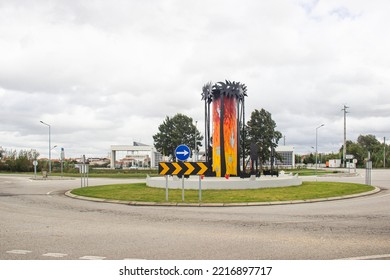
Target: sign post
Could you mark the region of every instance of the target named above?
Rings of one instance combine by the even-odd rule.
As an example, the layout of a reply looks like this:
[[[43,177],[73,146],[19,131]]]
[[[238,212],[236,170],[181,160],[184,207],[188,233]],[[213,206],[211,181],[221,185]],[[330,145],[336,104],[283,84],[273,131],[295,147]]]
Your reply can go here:
[[[89,162],[86,162],[85,154],[84,156],[83,154],[82,160],[82,164],[79,165],[79,167],[81,178],[81,187],[88,187],[88,180],[89,166]]]
[[[168,175],[165,175],[166,181],[166,200],[168,203]]]
[[[176,162],[159,162],[158,174],[166,176],[166,201],[168,201],[168,175],[173,175],[182,176],[182,201],[184,202],[185,198],[184,191],[184,176],[197,175],[199,176],[199,202],[202,198],[201,187],[201,180],[204,175],[210,168],[210,164],[207,162],[184,162],[188,158],[191,153],[189,148],[185,145],[180,145],[176,148],[175,152],[176,158],[180,161]]]
[[[348,165],[348,169],[350,174],[351,164],[351,160],[354,159],[354,155],[350,154],[347,154],[346,156],[346,160],[349,160]]]
[[[371,185],[371,178],[372,164],[370,152],[368,152],[368,157],[366,163],[366,169],[365,184],[367,185]]]
[[[185,199],[184,196],[184,176],[182,176],[182,199],[183,203]]]
[[[34,178],[36,178],[37,170],[38,161],[36,160],[33,161],[34,169]]]
[[[202,195],[201,182],[201,177],[204,175],[198,175],[199,179],[199,201],[203,200],[202,199]]]
[[[189,157],[191,153],[191,152],[188,146],[183,144],[180,144],[175,150],[175,154],[176,158],[180,161],[186,161]],[[182,176],[182,200],[184,203],[184,176]]]

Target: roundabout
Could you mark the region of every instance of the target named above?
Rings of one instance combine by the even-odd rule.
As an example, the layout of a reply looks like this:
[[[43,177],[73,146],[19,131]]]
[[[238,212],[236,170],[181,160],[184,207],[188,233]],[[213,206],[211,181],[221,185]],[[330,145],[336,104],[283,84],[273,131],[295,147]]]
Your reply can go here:
[[[224,180],[229,182],[231,188],[221,184],[222,179],[211,178],[204,184],[208,183],[208,189],[196,189],[195,186],[204,180],[198,178],[188,179],[158,178],[163,180],[153,180],[160,183],[160,187],[151,187],[150,182],[130,184],[114,184],[74,189],[65,193],[68,197],[98,202],[114,203],[138,206],[218,206],[259,206],[283,204],[291,204],[337,200],[369,195],[379,192],[381,189],[361,184],[342,182],[323,182],[303,181],[295,176],[288,176],[290,180],[294,178],[300,180],[296,181],[297,185],[283,186],[275,184],[283,182],[283,178],[277,179],[277,178],[265,180],[268,184],[273,183],[274,187],[267,187],[259,185],[259,182],[235,178],[235,180]],[[167,184],[177,183],[177,185],[169,188],[163,188],[161,184]],[[252,183],[254,188],[249,188],[248,183]],[[191,188],[187,186],[190,182],[193,184]],[[177,187],[184,183],[181,188]],[[295,182],[287,180],[286,182]]]
[[[371,195],[375,194],[380,192],[380,188],[376,187],[372,190],[367,192],[335,197],[322,198],[310,199],[303,199],[280,201],[256,202],[242,202],[230,203],[216,202],[212,203],[192,202],[193,203],[185,202],[163,202],[141,201],[131,201],[101,198],[82,196],[76,195],[69,191],[66,192],[65,195],[71,198],[84,200],[98,202],[111,203],[127,205],[134,206],[164,206],[199,207],[232,207],[255,206],[262,206],[281,205],[296,204],[309,203],[331,201],[339,200],[348,199]]]
[[[302,179],[297,176],[283,174],[279,177],[263,176],[257,178],[254,176],[250,178],[228,177],[229,178],[221,177],[204,177],[202,180],[200,176],[191,176],[187,179],[184,179],[184,185],[186,189],[198,189],[200,183],[202,189],[241,189],[251,189],[272,188],[294,186],[298,186],[302,184]],[[182,189],[183,180],[175,176],[169,176],[167,177],[147,177],[146,182],[147,186],[158,188],[166,188],[167,182],[169,189]]]

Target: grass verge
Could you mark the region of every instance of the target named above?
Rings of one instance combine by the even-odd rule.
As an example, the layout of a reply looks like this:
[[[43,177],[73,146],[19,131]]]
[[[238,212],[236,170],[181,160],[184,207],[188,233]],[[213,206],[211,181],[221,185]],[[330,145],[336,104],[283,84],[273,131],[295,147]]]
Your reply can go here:
[[[302,186],[244,190],[202,190],[202,203],[235,203],[258,202],[291,201],[289,200],[303,200],[336,197],[366,192],[375,189],[368,185],[333,182],[303,182]],[[165,189],[147,187],[145,183],[137,183],[135,184],[120,184],[81,188],[72,190],[72,194],[83,196],[107,199],[131,201],[158,202],[165,202]],[[169,202],[182,202],[182,189],[169,189]],[[198,190],[185,190],[185,203],[198,203]]]

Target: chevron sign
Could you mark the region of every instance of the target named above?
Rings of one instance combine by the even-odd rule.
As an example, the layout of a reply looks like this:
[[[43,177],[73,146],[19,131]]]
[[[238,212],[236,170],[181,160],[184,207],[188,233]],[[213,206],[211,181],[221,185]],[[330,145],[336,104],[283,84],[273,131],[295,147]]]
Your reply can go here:
[[[176,175],[180,176],[185,175],[201,175],[205,174],[208,170],[209,169],[209,165],[205,162],[160,162],[159,165],[159,174],[162,175]]]

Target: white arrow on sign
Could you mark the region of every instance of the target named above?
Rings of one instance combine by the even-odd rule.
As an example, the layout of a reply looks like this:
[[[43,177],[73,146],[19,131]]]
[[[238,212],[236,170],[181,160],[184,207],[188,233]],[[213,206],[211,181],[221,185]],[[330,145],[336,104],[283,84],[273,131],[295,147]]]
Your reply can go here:
[[[183,151],[178,151],[176,154],[186,155],[190,153],[186,150]]]

